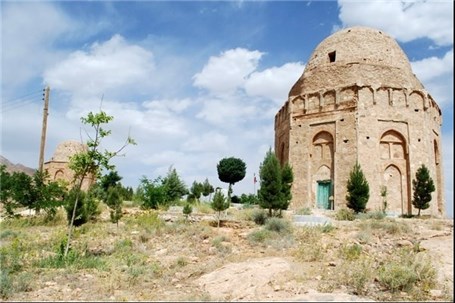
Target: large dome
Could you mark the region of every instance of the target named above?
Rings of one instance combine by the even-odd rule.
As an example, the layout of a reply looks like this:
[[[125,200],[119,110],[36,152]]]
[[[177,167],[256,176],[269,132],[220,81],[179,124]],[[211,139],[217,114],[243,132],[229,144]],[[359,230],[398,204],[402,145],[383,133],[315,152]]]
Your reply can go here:
[[[304,92],[310,92],[330,88],[341,87],[354,84],[378,87],[384,86],[414,89],[423,89],[422,85],[413,73],[408,58],[395,40],[380,30],[364,27],[354,27],[341,30],[328,37],[319,44],[313,52],[306,66],[303,74],[291,90],[290,95],[298,95]]]
[[[65,141],[59,144],[56,149],[54,155],[51,160],[56,161],[67,162],[69,161],[69,157],[75,154],[76,153],[78,153],[87,149],[85,145],[77,141],[71,140],[67,141]]]

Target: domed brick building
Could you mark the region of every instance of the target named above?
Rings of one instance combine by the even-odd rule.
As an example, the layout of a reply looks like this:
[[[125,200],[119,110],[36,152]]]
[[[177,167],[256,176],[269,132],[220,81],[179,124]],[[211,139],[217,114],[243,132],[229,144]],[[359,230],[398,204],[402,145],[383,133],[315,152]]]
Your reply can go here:
[[[350,172],[357,161],[361,167],[370,185],[370,198],[366,208],[372,210],[382,210],[381,188],[387,187],[387,212],[397,215],[417,213],[412,204],[412,182],[419,167],[423,164],[427,166],[434,181],[436,189],[433,193],[430,208],[421,212],[435,216],[445,215],[441,155],[441,131],[442,117],[440,108],[413,73],[406,55],[394,39],[380,30],[363,27],[353,27],[338,31],[321,42],[313,52],[302,75],[292,87],[287,100],[275,117],[275,152],[281,163],[289,162],[294,170],[293,197],[290,208],[296,209],[304,207],[331,209],[346,207],[346,187]]]
[[[51,160],[44,163],[44,168],[49,174],[49,180],[54,181],[63,180],[70,184],[74,181],[74,173],[69,167],[70,157],[77,153],[87,150],[87,146],[77,141],[71,140],[62,142],[58,145]],[[92,183],[94,182],[94,178],[90,176],[84,179],[81,190],[87,191]]]

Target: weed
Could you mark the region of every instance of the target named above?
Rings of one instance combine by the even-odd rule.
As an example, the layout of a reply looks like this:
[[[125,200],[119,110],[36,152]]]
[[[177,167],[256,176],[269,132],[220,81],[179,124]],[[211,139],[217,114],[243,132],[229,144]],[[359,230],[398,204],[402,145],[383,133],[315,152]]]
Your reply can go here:
[[[364,295],[368,292],[367,286],[374,280],[374,269],[372,260],[368,258],[363,257],[363,258],[356,257],[355,259],[350,259],[356,261],[348,261],[342,264],[339,269],[340,275],[340,283],[344,284],[345,286],[352,287],[354,291],[354,293]]]
[[[386,261],[378,270],[380,283],[393,292],[400,291],[408,291],[412,290],[414,286],[419,286],[420,289],[429,290],[435,284],[436,272],[430,261],[421,255],[417,255],[412,250],[406,249],[402,249],[389,260]]]
[[[305,262],[309,262],[322,261],[324,258],[324,252],[322,247],[320,243],[318,242],[311,242],[309,243],[304,243],[300,245],[296,251],[295,250],[294,256],[298,259]]]
[[[0,234],[0,238],[1,240],[9,238],[17,238],[19,234],[18,232],[12,230],[6,229],[7,230],[3,230]]]
[[[356,236],[357,240],[362,244],[366,244],[370,242],[372,237],[371,230],[369,229],[366,229],[359,231]]]
[[[340,247],[339,252],[339,257],[345,260],[351,260],[349,261],[355,260],[359,258],[362,252],[362,246],[358,244],[354,243],[355,244],[344,244]]]
[[[267,238],[270,238],[271,234],[272,233],[268,230],[262,229],[251,232],[251,233],[248,234],[247,238],[250,242],[255,244],[260,243],[264,243]]]
[[[252,212],[252,220],[258,225],[264,225],[268,219],[267,214],[264,210],[257,210],[257,209]]]
[[[325,222],[323,225],[318,225],[316,228],[321,231],[319,232],[325,233],[329,233],[335,229],[335,226],[334,226],[330,223]]]
[[[265,224],[265,229],[271,231],[279,233],[289,233],[291,230],[291,226],[289,222],[289,221],[280,218],[272,217],[267,220]]]
[[[182,267],[186,266],[188,263],[187,259],[184,257],[180,257],[182,256],[178,257],[177,262],[176,260],[177,266]]]
[[[21,270],[23,266],[23,256],[22,252],[24,251],[24,245],[17,237],[8,245],[4,246],[0,248],[0,266],[1,270],[6,272],[13,273],[17,272]]]
[[[214,211],[211,207],[209,203],[199,202],[198,201],[195,205],[195,207],[197,210],[197,212],[204,214],[213,214],[214,212]]]
[[[353,221],[355,218],[355,214],[353,210],[345,208],[340,208],[335,214],[335,219],[341,221]]]
[[[305,208],[302,208],[296,211],[296,214],[299,215],[311,215],[312,213],[312,212],[311,208],[307,207],[303,207]]]
[[[362,221],[360,225],[361,229],[377,230],[381,230],[386,233],[393,235],[405,234],[411,231],[409,227],[406,223],[402,222],[398,222],[393,219],[386,219],[384,220],[368,220]]]
[[[357,218],[364,220],[369,219],[381,220],[385,218],[386,216],[387,215],[383,212],[378,210],[374,210],[376,211],[373,211],[365,213],[361,213],[357,214]]]

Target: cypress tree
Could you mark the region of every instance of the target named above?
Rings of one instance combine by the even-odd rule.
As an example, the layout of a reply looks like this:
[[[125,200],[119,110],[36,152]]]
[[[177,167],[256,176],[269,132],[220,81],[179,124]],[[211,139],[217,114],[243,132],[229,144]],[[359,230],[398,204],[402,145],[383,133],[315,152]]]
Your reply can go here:
[[[426,166],[422,164],[422,166],[417,170],[416,174],[416,178],[412,181],[413,187],[413,199],[412,203],[418,210],[418,216],[420,216],[421,209],[426,209],[430,207],[429,203],[432,199],[431,194],[435,189],[434,183],[432,179],[429,174],[429,171]]]
[[[356,213],[364,211],[369,198],[369,185],[361,169],[360,164],[356,163],[353,168],[353,169],[350,173],[350,177],[347,183],[347,193],[346,198],[347,202],[347,206],[356,212]]]

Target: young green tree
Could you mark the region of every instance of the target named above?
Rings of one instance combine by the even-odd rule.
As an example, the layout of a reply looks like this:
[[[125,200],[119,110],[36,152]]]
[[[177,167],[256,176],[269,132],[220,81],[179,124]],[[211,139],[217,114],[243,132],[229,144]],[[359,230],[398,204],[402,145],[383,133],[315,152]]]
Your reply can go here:
[[[282,199],[280,207],[280,214],[281,216],[281,211],[284,210],[288,209],[291,199],[292,201],[292,196],[291,189],[294,178],[292,167],[287,163],[282,167],[281,171],[282,183]]]
[[[187,220],[189,215],[191,214],[193,210],[191,204],[187,203],[184,206],[182,211],[185,216],[186,220]]]
[[[145,176],[140,180],[140,184],[137,190],[137,194],[138,198],[142,203],[142,208],[147,209],[157,209],[159,205],[164,205],[166,202],[166,195],[164,186],[161,177],[159,177],[152,181],[148,180]]]
[[[259,174],[260,180],[260,187],[258,192],[259,202],[260,207],[264,208],[269,209],[269,216],[271,218],[273,209],[281,209],[282,205],[283,198],[282,175],[280,165],[277,158],[270,148],[260,166]]]
[[[168,171],[167,176],[163,179],[164,191],[165,189],[166,202],[169,203],[174,202],[181,199],[185,195],[189,192],[184,182],[180,178],[175,168],[171,166]]]
[[[224,182],[229,184],[228,193],[228,202],[230,203],[232,191],[232,187],[236,182],[240,181],[245,177],[246,171],[246,165],[243,160],[233,157],[228,158],[223,158],[217,165],[217,170],[220,181]]]
[[[216,211],[217,213],[218,225],[218,229],[220,225],[220,222],[221,212],[229,208],[229,204],[231,204],[227,200],[224,195],[221,191],[221,189],[217,189],[215,192],[215,194],[213,200],[211,204],[212,209]]]
[[[203,184],[202,194],[205,198],[206,197],[210,195],[214,192],[214,190],[213,186],[209,183],[208,178],[206,178]],[[210,202],[210,198],[209,196],[209,200]]]
[[[68,230],[67,242],[64,254],[65,258],[67,256],[71,242],[71,238],[73,229],[73,225],[76,215],[77,206],[82,186],[84,179],[90,176],[99,177],[100,173],[102,169],[113,170],[115,166],[110,164],[110,160],[114,157],[119,155],[126,146],[132,144],[136,144],[132,138],[128,136],[124,144],[118,150],[113,152],[108,150],[100,151],[100,145],[102,140],[111,134],[111,131],[103,128],[105,124],[107,124],[113,120],[113,116],[108,115],[103,111],[102,110],[98,113],[89,112],[87,116],[81,118],[81,122],[86,125],[91,126],[94,132],[90,135],[87,131],[88,139],[86,142],[88,149],[84,151],[77,153],[71,157],[69,167],[74,171],[74,182],[76,190],[76,195],[74,202],[73,210]]]
[[[357,213],[364,211],[369,198],[369,186],[368,182],[365,177],[359,163],[356,163],[350,173],[350,176],[347,183],[347,193],[346,198],[348,207],[353,210]]]
[[[195,200],[196,200],[198,203],[201,196],[203,189],[203,184],[196,181],[195,180],[192,184],[191,189],[190,187],[190,192],[189,196],[190,196]]]
[[[430,176],[428,168],[422,164],[418,169],[416,173],[415,179],[412,180],[413,190],[413,198],[412,203],[418,210],[418,217],[422,209],[424,210],[429,208],[429,204],[432,198],[431,194],[435,189],[434,182]]]
[[[110,186],[107,191],[106,202],[110,209],[110,218],[112,223],[116,223],[118,229],[118,223],[120,219],[122,216],[122,201],[123,203],[120,193],[120,187],[118,186]]]

